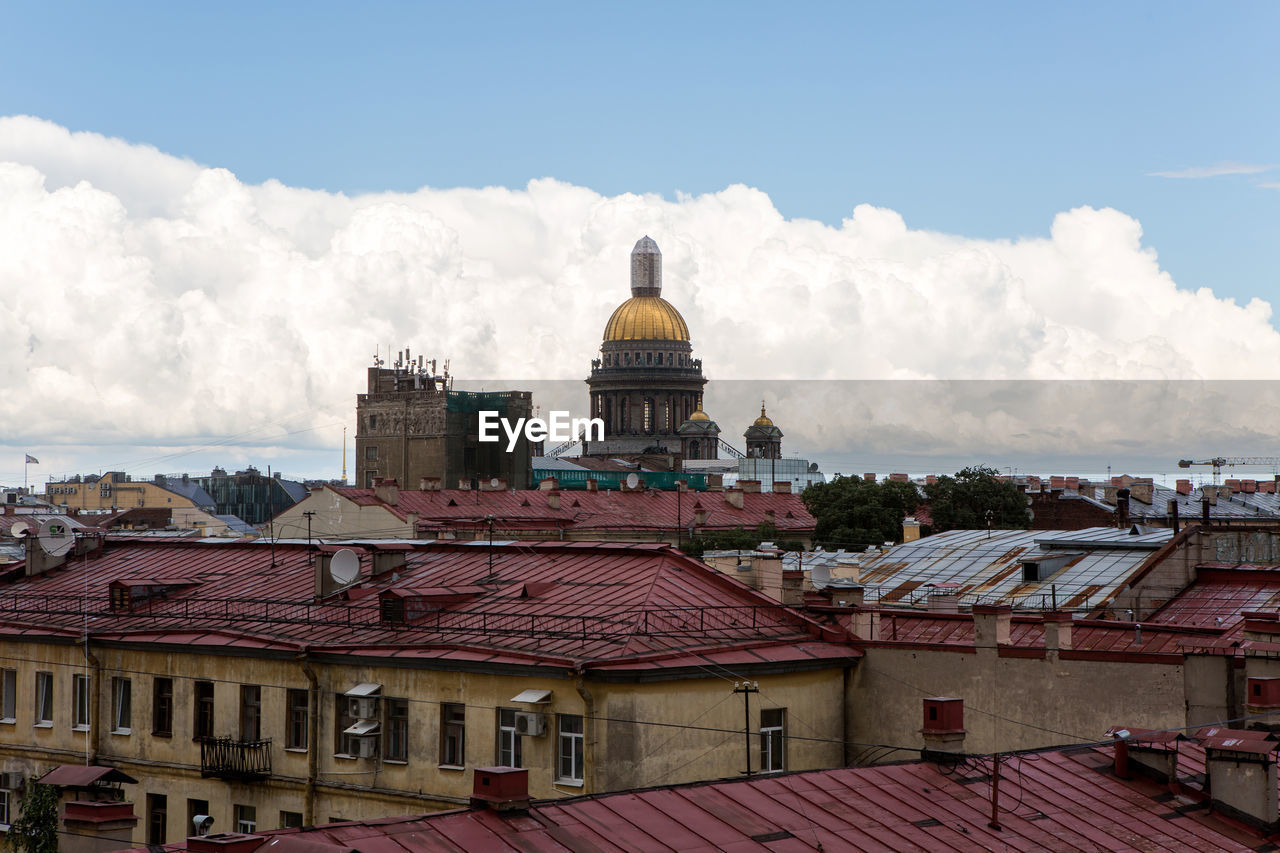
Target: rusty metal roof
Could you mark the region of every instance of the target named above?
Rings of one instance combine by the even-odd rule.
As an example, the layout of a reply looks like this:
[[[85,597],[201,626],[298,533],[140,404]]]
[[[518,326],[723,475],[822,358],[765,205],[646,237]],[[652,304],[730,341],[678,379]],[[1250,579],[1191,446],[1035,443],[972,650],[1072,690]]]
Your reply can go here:
[[[304,545],[257,542],[194,543],[108,540],[103,552],[72,561],[53,573],[12,579],[0,588],[0,633],[63,634],[81,630],[87,614],[95,637],[138,643],[237,646],[264,649],[311,649],[338,654],[450,660],[481,664],[588,666],[611,664],[648,668],[704,665],[728,652],[748,652],[750,661],[846,661],[861,653],[839,633],[662,544],[558,542],[494,544],[454,542],[417,542],[396,571],[373,579],[367,552],[361,556],[361,581],[346,591],[317,602],[312,551]],[[477,593],[462,600],[442,601],[400,623],[384,621],[377,593],[408,587],[464,589]],[[161,594],[132,601],[129,610],[112,610],[111,582],[133,578],[163,585]]]
[[[1172,531],[1162,530],[1135,535],[1112,528],[1092,528],[1065,532],[1027,531],[950,531],[864,555],[860,563],[861,583],[865,585],[867,600],[911,606],[924,604],[932,588],[941,583],[955,583],[962,604],[1007,602],[1017,607],[1084,610],[1105,606],[1154,553],[1172,537]],[[1065,564],[1043,580],[1024,581],[1023,562],[1054,556],[1066,557]]]
[[[277,849],[280,838],[307,839],[359,850],[392,853],[473,850],[577,851],[689,851],[693,853],[820,850],[826,851],[1043,850],[1170,851],[1239,851],[1259,848],[1264,839],[1206,809],[1171,811],[1167,787],[1144,779],[1121,780],[1107,770],[1113,761],[1111,749],[1083,749],[1042,753],[1003,762],[1000,772],[1000,830],[990,827],[990,759],[983,759],[989,775],[963,773],[925,762],[763,776],[534,802],[527,811],[498,813],[483,807],[412,817],[347,822],[303,829],[262,832],[258,853]]]
[[[69,765],[60,765],[35,781],[44,784],[65,787],[81,788],[110,783],[136,783],[137,780],[114,768],[101,766]]]

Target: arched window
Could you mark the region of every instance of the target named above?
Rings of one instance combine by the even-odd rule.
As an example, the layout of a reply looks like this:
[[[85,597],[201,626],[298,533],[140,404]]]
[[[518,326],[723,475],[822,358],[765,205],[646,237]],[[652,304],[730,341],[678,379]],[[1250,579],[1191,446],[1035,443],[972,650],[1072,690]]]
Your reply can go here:
[[[652,398],[645,398],[643,404],[643,429],[646,434],[652,434],[654,429],[654,402]]]

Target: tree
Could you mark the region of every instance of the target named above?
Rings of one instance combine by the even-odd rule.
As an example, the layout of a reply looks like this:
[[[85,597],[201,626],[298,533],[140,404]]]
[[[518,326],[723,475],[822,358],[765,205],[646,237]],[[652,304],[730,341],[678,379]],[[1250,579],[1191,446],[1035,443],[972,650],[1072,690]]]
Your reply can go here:
[[[837,476],[827,483],[814,484],[804,491],[802,498],[817,522],[814,540],[825,546],[849,548],[864,545],[878,545],[887,541],[899,541],[902,537],[902,523],[904,518],[913,514],[922,501],[918,487],[914,483],[885,480],[877,483],[856,477]]]
[[[682,542],[681,549],[688,556],[701,557],[705,551],[718,550],[752,550],[758,547],[762,542],[769,541],[782,550],[802,550],[802,543],[795,541],[778,540],[780,532],[773,524],[762,523],[752,530],[741,528],[735,530],[705,533]]]
[[[10,848],[25,853],[58,853],[58,820],[59,792],[55,786],[31,783],[27,787],[22,799],[20,816],[11,823],[6,842]]]
[[[971,466],[963,469],[954,476],[940,476],[936,482],[923,487],[928,499],[933,531],[940,532],[955,529],[983,529],[989,526],[1000,529],[1025,529],[1030,526],[1031,516],[1026,498],[1012,482],[998,480],[998,471],[982,466]]]

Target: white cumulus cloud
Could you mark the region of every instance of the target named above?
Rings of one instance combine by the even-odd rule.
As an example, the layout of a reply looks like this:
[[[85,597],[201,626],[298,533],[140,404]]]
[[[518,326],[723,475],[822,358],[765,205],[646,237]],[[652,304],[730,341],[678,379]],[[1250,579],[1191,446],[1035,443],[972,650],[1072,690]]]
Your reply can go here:
[[[743,185],[673,201],[650,195],[607,196],[548,178],[522,188],[432,189],[351,197],[279,184],[247,185],[224,169],[199,165],[146,146],[67,129],[30,116],[0,118],[0,373],[6,392],[0,434],[10,447],[66,445],[65,468],[83,463],[96,445],[155,448],[154,470],[185,468],[163,462],[164,449],[252,434],[268,457],[298,443],[335,444],[375,351],[408,346],[429,357],[449,358],[461,378],[582,380],[611,310],[628,294],[628,252],[640,235],[654,236],[664,253],[664,294],[685,316],[708,375],[714,379],[915,379],[1274,378],[1280,371],[1280,339],[1265,301],[1239,305],[1205,290],[1184,291],[1162,270],[1137,221],[1117,210],[1080,208],[1056,214],[1048,237],[990,241],[912,229],[895,211],[858,204],[838,226],[783,218],[765,193]]]

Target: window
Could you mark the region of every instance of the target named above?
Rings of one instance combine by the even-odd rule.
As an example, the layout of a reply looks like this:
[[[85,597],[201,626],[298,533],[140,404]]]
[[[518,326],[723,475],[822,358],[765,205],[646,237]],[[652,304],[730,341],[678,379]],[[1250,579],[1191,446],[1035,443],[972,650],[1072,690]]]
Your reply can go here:
[[[5,789],[0,789],[0,830],[8,830],[11,820],[10,816],[11,798],[12,791]]]
[[[256,807],[252,806],[238,804],[234,806],[235,831],[241,833],[252,833],[256,831],[257,826]]]
[[[558,718],[558,752],[557,775],[558,781],[582,785],[584,778],[584,722],[582,716],[560,714]]]
[[[385,758],[389,760],[400,761],[408,761],[409,711],[409,703],[408,699],[388,698],[386,702],[387,714],[387,740]]]
[[[307,689],[288,689],[287,696],[286,748],[304,750],[308,748],[308,730],[309,698]]]
[[[194,681],[194,708],[193,737],[197,739],[210,737],[214,736],[215,707],[214,702],[215,698],[213,681]]]
[[[149,794],[146,796],[147,816],[147,838],[149,844],[164,844],[167,840],[167,795]]]
[[[282,810],[280,813],[280,828],[301,828],[303,825],[303,817],[302,813]]]
[[[209,816],[209,802],[206,800],[194,799],[187,799],[187,820],[184,829],[187,833],[194,834],[194,818],[199,815],[205,816]]]
[[[516,711],[512,709],[498,709],[498,746],[497,765],[517,768],[522,766],[522,750],[521,739],[516,729]]]
[[[131,679],[115,676],[112,680],[112,729],[114,733],[127,734],[131,733]]]
[[[172,735],[173,705],[173,683],[171,678],[164,678],[158,677],[153,679],[153,697],[152,710],[153,714],[152,731],[153,735],[168,737]]]
[[[785,708],[761,709],[761,727],[760,731],[761,747],[761,772],[775,772],[785,770],[785,750],[784,735]]]
[[[371,430],[375,430],[377,427],[377,416],[371,413],[368,417],[368,428]]]
[[[89,730],[90,722],[91,687],[90,680],[88,675],[74,674],[73,679],[73,728],[77,730]]]
[[[17,671],[12,669],[5,669],[0,672],[0,722],[13,723],[16,719],[16,695]]]
[[[377,460],[378,456],[378,449],[376,445],[367,445],[365,449],[365,456],[367,460]]]
[[[53,674],[48,672],[36,672],[36,693],[35,716],[36,726],[52,726],[53,714]]]
[[[241,703],[240,728],[242,741],[255,741],[261,739],[261,687],[256,685],[241,685],[240,689]]]
[[[441,753],[441,764],[448,766],[459,767],[465,766],[465,705],[444,702],[441,706],[441,730],[442,734]]]
[[[336,694],[336,701],[335,718],[336,722],[335,729],[335,754],[352,756],[356,754],[356,747],[353,736],[343,734],[345,730],[357,720],[350,712],[350,700],[344,694]]]

